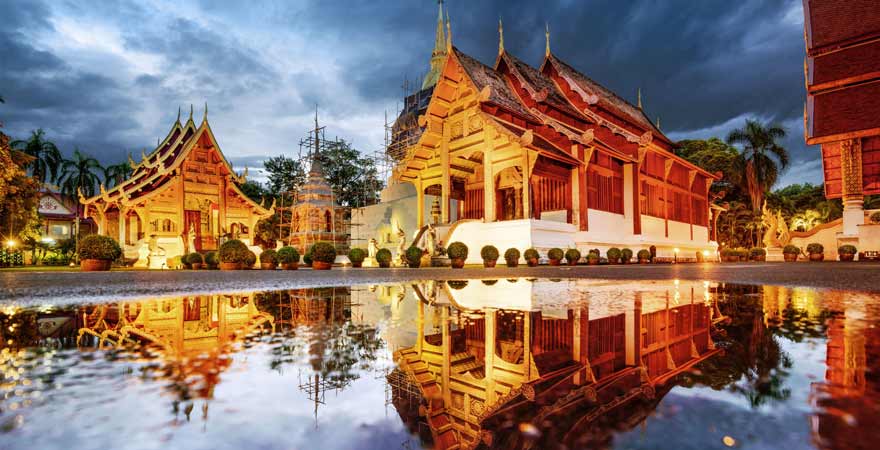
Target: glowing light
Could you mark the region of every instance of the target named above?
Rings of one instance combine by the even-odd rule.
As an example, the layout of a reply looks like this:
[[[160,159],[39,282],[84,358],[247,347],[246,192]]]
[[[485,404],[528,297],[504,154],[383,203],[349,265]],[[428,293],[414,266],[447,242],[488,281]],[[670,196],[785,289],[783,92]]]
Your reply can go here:
[[[735,445],[736,445],[736,443],[735,439],[729,436],[724,436],[722,440],[722,441],[726,446],[731,447]]]
[[[707,257],[710,256],[710,251],[706,250],[702,251],[703,255]]]
[[[674,253],[678,254],[680,250],[678,249],[680,248],[674,248]]]
[[[12,248],[14,248],[16,245],[16,241],[11,239],[6,242],[7,247]]]
[[[49,244],[51,244],[55,243],[55,239],[52,238],[47,236],[48,237],[45,237],[41,238],[41,242]]]

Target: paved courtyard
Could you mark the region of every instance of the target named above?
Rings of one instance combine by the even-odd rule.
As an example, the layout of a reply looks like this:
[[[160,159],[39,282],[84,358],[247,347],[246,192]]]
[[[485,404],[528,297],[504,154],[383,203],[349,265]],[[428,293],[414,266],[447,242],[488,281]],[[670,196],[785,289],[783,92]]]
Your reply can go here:
[[[704,280],[721,282],[812,287],[880,293],[880,263],[827,263],[770,263],[627,265],[528,268],[523,266],[516,268],[499,267],[491,269],[476,267],[454,270],[446,268],[398,269],[365,269],[335,268],[330,271],[299,270],[295,271],[117,271],[92,273],[48,271],[0,271],[0,302],[16,301],[19,305],[74,302],[201,293],[287,289],[291,288],[408,282],[422,279],[537,278],[586,278],[616,280]]]

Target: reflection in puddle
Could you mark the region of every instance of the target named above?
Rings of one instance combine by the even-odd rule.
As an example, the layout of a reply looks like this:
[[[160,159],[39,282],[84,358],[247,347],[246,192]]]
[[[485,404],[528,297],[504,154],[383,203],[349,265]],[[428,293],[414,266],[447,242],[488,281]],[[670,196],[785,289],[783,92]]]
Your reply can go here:
[[[168,444],[175,448],[415,448],[724,448],[860,448],[878,437],[878,378],[873,370],[880,358],[877,299],[867,295],[795,289],[686,282],[612,282],[608,281],[503,279],[455,281],[196,296],[56,308],[20,309],[8,305],[0,311],[2,391],[0,411],[0,448],[153,448]]]

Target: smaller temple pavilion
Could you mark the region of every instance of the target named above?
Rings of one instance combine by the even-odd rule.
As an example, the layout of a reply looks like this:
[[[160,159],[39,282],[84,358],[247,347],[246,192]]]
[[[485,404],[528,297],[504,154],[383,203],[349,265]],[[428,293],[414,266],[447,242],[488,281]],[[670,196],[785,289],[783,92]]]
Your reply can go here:
[[[216,250],[225,239],[240,239],[250,246],[253,242],[253,231],[258,220],[274,215],[274,205],[268,209],[247,197],[238,186],[246,180],[246,173],[237,174],[222,153],[208,122],[206,105],[204,118],[199,126],[194,125],[192,113],[184,125],[180,123],[180,114],[163,141],[137,164],[128,157],[134,172],[128,179],[108,191],[101,185],[100,194],[90,198],[81,198],[85,216],[93,218],[98,225],[98,233],[116,238],[124,249],[126,260],[136,260],[135,267],[166,268],[168,259],[188,253]]]

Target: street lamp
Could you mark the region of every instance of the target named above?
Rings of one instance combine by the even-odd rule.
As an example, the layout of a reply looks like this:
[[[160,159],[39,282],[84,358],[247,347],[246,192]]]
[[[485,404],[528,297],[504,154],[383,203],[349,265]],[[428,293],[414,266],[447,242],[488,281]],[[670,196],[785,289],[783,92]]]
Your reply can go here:
[[[15,247],[17,243],[16,242],[16,241],[11,239],[6,242],[6,246],[11,249]]]
[[[677,258],[680,250],[678,249],[680,248],[674,248],[674,263],[677,263]]]

